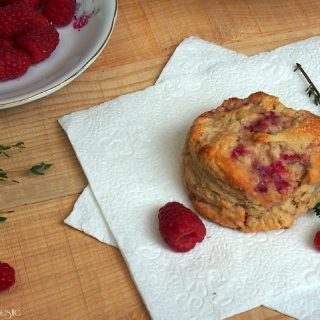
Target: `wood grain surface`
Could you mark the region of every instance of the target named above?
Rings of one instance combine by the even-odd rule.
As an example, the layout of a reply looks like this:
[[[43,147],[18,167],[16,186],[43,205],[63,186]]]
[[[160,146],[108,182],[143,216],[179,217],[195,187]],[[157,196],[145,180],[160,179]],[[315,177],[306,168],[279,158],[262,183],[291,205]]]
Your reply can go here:
[[[78,196],[86,184],[86,179],[67,139],[56,120],[61,116],[77,110],[82,110],[125,93],[136,91],[153,84],[175,48],[186,37],[194,35],[248,55],[272,49],[285,44],[320,34],[320,22],[318,18],[320,4],[319,0],[309,0],[307,4],[302,0],[231,0],[227,1],[219,0],[144,0],[138,1],[120,0],[117,23],[109,44],[96,61],[87,71],[63,89],[45,98],[20,107],[0,111],[0,145],[24,141],[27,148],[20,152],[12,151],[10,158],[0,156],[0,168],[6,169],[12,178],[21,182],[0,182],[0,209],[14,210],[5,222],[0,224],[0,259],[13,265],[17,271],[17,281],[12,290],[0,293],[0,310],[16,309],[18,319],[149,319],[148,314],[136,289],[119,251],[63,224],[63,220],[70,212]],[[262,306],[252,310],[229,318],[233,320],[282,320],[290,318]],[[25,169],[40,161],[54,163],[52,168],[44,177],[34,177],[25,173]]]

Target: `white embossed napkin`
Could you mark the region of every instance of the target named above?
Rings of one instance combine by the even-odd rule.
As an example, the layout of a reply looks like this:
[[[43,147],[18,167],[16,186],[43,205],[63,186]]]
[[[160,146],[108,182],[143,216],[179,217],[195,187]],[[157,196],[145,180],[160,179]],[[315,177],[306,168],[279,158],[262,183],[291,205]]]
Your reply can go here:
[[[292,64],[269,64],[258,57],[255,61],[228,65],[222,64],[204,74],[174,78],[140,92],[124,96],[98,107],[64,117],[61,121],[73,145],[104,215],[107,219],[141,293],[153,317],[161,319],[180,318],[222,318],[251,308],[261,303],[266,296],[280,295],[304,286],[313,285],[319,278],[319,257],[310,244],[310,234],[316,227],[316,219],[311,215],[302,217],[292,230],[246,235],[206,223],[209,237],[193,251],[184,255],[174,254],[163,245],[157,231],[156,211],[164,203],[170,200],[177,200],[188,204],[179,175],[179,150],[183,144],[184,136],[193,118],[201,112],[209,109],[229,96],[246,96],[252,91],[263,90],[279,96],[288,106],[312,107],[304,92],[304,83],[300,77],[292,74]],[[313,55],[307,53],[304,61],[309,65]],[[90,145],[85,139],[93,139],[94,143]],[[106,150],[101,154],[98,149]]]

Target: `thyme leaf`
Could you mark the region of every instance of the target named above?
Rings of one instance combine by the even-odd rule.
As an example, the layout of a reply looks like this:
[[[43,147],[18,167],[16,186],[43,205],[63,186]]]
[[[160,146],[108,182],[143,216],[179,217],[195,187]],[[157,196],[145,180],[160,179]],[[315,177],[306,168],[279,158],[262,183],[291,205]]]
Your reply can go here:
[[[0,211],[0,214],[6,214],[14,212],[13,210],[8,210],[10,211]],[[3,216],[0,216],[0,222],[3,222],[7,220],[7,218]]]
[[[19,181],[15,180],[9,178],[7,172],[1,169],[0,170],[0,181],[9,181],[17,183],[19,183]]]
[[[7,151],[13,148],[17,149],[21,149],[25,148],[24,143],[25,142],[20,141],[14,144],[8,145],[0,145],[0,154],[4,154],[5,156],[9,157],[9,154],[8,156]]]
[[[317,217],[320,217],[320,202],[318,203],[317,203],[313,209],[315,212]]]
[[[28,172],[35,175],[44,175],[47,170],[52,166],[52,164],[48,164],[43,162],[40,163],[33,166],[29,169],[26,171]]]
[[[9,179],[7,175],[7,172],[1,169],[0,170],[0,180],[8,180]]]

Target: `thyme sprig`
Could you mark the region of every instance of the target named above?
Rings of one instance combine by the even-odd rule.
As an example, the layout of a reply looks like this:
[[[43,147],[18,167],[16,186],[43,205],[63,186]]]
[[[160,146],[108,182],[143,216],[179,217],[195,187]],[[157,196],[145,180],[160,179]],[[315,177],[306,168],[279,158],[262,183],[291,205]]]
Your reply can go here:
[[[320,218],[320,202],[318,203],[317,203],[313,209],[315,211],[316,215],[316,216]]]
[[[47,170],[52,166],[52,164],[48,164],[43,162],[40,163],[33,166],[29,169],[26,171],[28,172],[35,175],[44,175]]]
[[[13,210],[8,210],[10,211],[0,211],[0,214],[8,214],[14,212]],[[0,222],[3,222],[7,220],[7,218],[3,216],[0,216]]]
[[[17,183],[19,183],[19,181],[15,180],[9,178],[7,172],[2,169],[0,169],[0,181],[4,181],[3,180],[7,181],[11,181]]]
[[[7,173],[7,172],[2,169],[0,169],[0,180],[8,180],[9,179]]]
[[[298,70],[301,72],[309,84],[309,85],[305,90],[307,93],[309,97],[313,97],[314,102],[316,106],[320,105],[320,93],[310,78],[302,67],[301,64],[297,63],[296,63],[295,67],[294,72]]]
[[[48,164],[43,162],[40,163],[33,166],[29,169],[26,171],[34,175],[44,175],[47,170],[52,166],[52,164]],[[6,156],[6,157],[10,157],[9,156],[7,152],[11,149],[23,149],[25,148],[24,143],[25,142],[19,141],[14,144],[4,145],[0,145],[0,155],[2,154]],[[9,181],[18,183],[20,182],[9,178],[8,174],[5,170],[1,169],[0,170],[0,182],[3,181]],[[5,214],[13,212],[14,211],[1,211],[0,209],[0,223],[6,221],[8,218],[2,215]]]
[[[9,154],[8,156],[7,151],[14,148],[17,149],[21,149],[25,148],[24,143],[25,142],[20,141],[14,144],[8,145],[0,145],[0,154],[2,154],[6,156],[7,157],[9,157]]]

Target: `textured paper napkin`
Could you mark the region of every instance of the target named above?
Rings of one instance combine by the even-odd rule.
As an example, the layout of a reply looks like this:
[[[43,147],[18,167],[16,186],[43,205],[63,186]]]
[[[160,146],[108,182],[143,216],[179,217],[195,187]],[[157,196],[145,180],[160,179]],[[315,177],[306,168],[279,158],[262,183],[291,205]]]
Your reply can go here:
[[[320,37],[315,37],[278,48],[270,52],[263,53],[249,57],[222,47],[210,42],[191,36],[183,41],[177,48],[160,75],[156,83],[178,76],[190,74],[197,74],[207,70],[217,64],[223,62],[227,62],[231,63],[235,62],[244,61],[244,59],[267,59],[278,62],[285,60],[293,64],[300,59],[304,52],[304,45],[311,50],[313,49],[309,47],[316,47],[320,45]],[[107,222],[102,214],[89,185],[85,189],[77,201],[70,215],[65,219],[65,223],[90,235],[105,243],[115,246],[117,245]]]
[[[263,63],[258,57],[257,61],[234,64],[221,64],[205,74],[175,78],[140,92],[121,97],[102,106],[65,117],[60,121],[69,136],[104,214],[107,218],[150,312],[156,318],[173,318],[212,317],[221,318],[243,311],[261,303],[265,296],[285,293],[305,285],[313,285],[318,277],[319,259],[310,245],[310,230],[315,228],[316,218],[311,215],[301,218],[291,232],[283,231],[246,235],[207,223],[208,239],[189,254],[183,255],[174,254],[161,244],[157,231],[156,211],[164,203],[173,199],[187,203],[179,175],[178,155],[188,127],[194,117],[230,96],[245,96],[255,90],[264,90],[280,96],[285,103],[292,106],[307,107],[311,106],[305,94],[302,79],[292,73],[292,64],[282,65]],[[86,139],[93,137],[95,143],[88,145]],[[100,164],[106,164],[98,171],[103,174],[95,175]],[[103,155],[96,150],[106,149]],[[85,128],[81,124],[90,119]],[[108,177],[107,182],[101,177]]]

